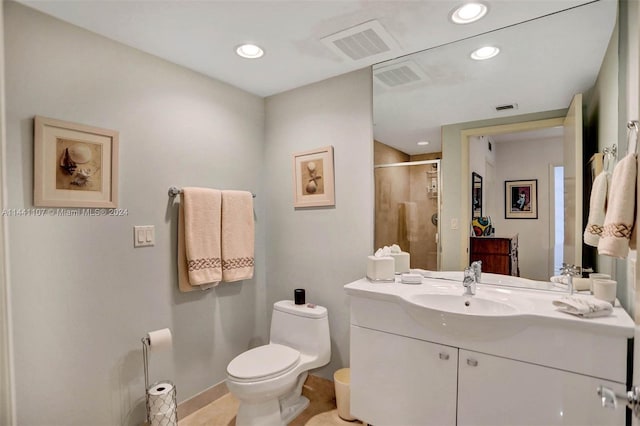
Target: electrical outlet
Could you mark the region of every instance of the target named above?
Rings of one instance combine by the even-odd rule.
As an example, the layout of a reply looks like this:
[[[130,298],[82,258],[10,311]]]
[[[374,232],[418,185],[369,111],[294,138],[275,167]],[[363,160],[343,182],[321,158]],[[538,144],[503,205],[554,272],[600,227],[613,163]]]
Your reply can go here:
[[[450,225],[451,229],[453,230],[457,230],[459,228],[458,219],[459,218],[451,218]]]

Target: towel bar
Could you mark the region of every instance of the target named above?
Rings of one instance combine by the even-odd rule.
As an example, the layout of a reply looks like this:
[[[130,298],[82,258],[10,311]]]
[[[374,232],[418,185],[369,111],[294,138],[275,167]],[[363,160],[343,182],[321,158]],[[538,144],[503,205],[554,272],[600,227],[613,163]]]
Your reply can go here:
[[[168,191],[168,196],[170,197],[174,197],[182,193],[182,189],[174,186],[171,186]],[[252,197],[255,198],[256,198],[256,194],[253,194],[252,192]]]

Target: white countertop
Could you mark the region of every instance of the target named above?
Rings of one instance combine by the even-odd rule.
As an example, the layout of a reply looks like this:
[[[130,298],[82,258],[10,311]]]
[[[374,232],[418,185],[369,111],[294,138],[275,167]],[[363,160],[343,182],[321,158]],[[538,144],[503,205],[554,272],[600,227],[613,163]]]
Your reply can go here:
[[[501,295],[511,300],[522,300],[526,308],[516,316],[530,318],[532,322],[542,322],[551,321],[559,326],[582,329],[594,333],[601,333],[612,334],[632,338],[634,335],[635,323],[617,301],[610,316],[595,318],[584,318],[559,311],[551,302],[569,295],[561,292],[503,287],[478,283],[476,289],[476,297],[480,298],[485,297],[500,300]],[[464,291],[462,283],[443,279],[423,278],[422,284],[404,284],[400,282],[400,276],[396,276],[395,283],[375,283],[365,278],[355,281],[344,286],[345,290],[349,295],[399,303],[409,303],[409,297],[418,294],[454,294],[461,295]],[[505,321],[509,321],[509,316],[505,316]],[[593,297],[584,292],[587,297]]]

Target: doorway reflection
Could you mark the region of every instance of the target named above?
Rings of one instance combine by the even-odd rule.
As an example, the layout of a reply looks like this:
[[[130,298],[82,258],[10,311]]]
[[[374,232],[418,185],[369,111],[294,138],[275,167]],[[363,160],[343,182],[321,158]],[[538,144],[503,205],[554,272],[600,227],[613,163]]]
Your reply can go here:
[[[440,214],[441,176],[440,159],[424,160],[376,164],[374,171],[375,179],[375,248],[396,244],[411,255],[411,268],[434,270],[440,270],[439,218]]]

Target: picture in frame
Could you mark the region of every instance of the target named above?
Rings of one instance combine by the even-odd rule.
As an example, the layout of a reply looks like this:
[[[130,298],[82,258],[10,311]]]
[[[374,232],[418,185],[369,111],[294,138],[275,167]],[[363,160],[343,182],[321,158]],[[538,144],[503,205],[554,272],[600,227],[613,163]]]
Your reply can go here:
[[[482,217],[483,193],[483,187],[482,176],[475,172],[472,172],[472,218]]]
[[[116,208],[118,201],[118,161],[119,135],[117,131],[98,128],[44,117],[36,116],[34,122],[34,205],[45,207],[75,207]]]
[[[294,198],[294,207],[308,207],[331,206],[335,206],[334,168],[333,146],[328,146],[303,152],[293,153],[293,176]]]
[[[537,192],[537,179],[531,179],[529,180],[521,180],[505,181],[505,219],[538,219]]]

